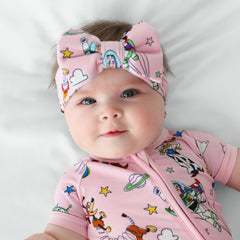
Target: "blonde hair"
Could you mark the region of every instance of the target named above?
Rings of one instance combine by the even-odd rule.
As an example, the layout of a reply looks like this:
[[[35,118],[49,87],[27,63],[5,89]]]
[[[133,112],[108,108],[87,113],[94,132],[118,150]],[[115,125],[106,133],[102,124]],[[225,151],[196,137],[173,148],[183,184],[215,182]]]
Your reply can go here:
[[[96,36],[102,41],[119,41],[122,37],[124,32],[129,31],[132,27],[132,25],[128,23],[117,21],[110,21],[100,20],[102,21],[97,21],[90,24],[86,25],[83,27],[81,27],[82,30],[87,31],[87,32]],[[52,69],[52,74],[50,86],[55,86],[55,76],[58,68],[58,64],[56,58],[56,54],[55,56],[55,61],[54,65]],[[163,64],[166,71],[167,72],[172,73],[169,66],[168,67],[167,59],[165,55],[163,49]]]

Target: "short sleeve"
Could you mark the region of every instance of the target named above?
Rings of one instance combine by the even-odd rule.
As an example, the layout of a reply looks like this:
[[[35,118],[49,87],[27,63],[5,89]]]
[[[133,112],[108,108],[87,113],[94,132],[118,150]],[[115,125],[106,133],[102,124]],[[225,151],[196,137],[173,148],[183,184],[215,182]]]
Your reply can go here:
[[[225,185],[228,181],[233,171],[237,157],[237,147],[232,146],[228,144],[209,134],[203,133],[201,132],[187,131],[187,135],[189,135],[194,138],[197,150],[200,155],[207,164],[209,170],[209,174],[213,177],[215,181],[217,181]]]
[[[52,224],[69,229],[70,230],[78,233],[86,237],[87,235],[87,225],[86,215],[83,208],[82,204],[81,187],[80,185],[82,177],[77,171],[76,173],[75,167],[72,167],[63,175],[58,184],[56,189],[55,198],[55,204],[52,210],[52,213],[50,217],[49,223]]]

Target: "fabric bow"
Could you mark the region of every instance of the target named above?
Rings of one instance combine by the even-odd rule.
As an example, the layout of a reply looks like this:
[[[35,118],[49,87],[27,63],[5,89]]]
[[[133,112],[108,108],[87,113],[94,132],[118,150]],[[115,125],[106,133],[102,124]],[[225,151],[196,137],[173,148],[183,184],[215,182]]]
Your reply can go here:
[[[59,67],[55,78],[58,91],[58,97],[62,112],[65,105],[74,92],[96,77],[96,75],[105,69],[110,68],[122,68],[128,71],[132,74],[143,80],[162,95],[164,100],[166,102],[168,85],[165,75],[165,71],[163,65],[163,54],[159,39],[157,30],[145,22],[141,22],[141,23],[134,25],[131,30],[125,33],[120,41],[102,41],[97,37],[82,30],[71,30],[65,33],[60,40],[57,49],[57,58]]]

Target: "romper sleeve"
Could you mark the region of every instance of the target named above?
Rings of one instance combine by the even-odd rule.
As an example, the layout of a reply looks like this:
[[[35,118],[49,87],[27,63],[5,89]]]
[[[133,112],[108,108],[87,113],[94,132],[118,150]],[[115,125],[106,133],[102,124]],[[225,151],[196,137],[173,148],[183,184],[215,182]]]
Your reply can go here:
[[[50,217],[49,224],[53,224],[70,230],[78,233],[87,238],[87,225],[86,215],[84,210],[82,204],[81,183],[82,176],[77,170],[76,172],[77,167],[75,166],[69,169],[68,169],[66,173],[62,176],[57,186],[55,196],[55,204]]]
[[[194,138],[197,150],[200,155],[206,163],[209,169],[209,173],[214,179],[214,180],[219,182],[225,185],[228,181],[233,171],[236,162],[237,156],[237,147],[232,146],[228,144],[209,134],[204,133],[200,132],[191,131],[187,131],[187,134]]]

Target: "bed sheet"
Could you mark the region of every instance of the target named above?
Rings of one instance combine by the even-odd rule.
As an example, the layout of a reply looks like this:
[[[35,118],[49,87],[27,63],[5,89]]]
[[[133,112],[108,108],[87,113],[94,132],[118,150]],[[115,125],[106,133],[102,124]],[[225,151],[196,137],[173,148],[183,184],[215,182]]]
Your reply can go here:
[[[2,218],[0,238],[10,240],[23,239],[36,232],[42,232],[48,220],[52,208],[55,188],[60,177],[68,167],[75,163],[86,154],[77,148],[70,137],[64,121],[64,116],[59,110],[56,91],[48,89],[55,46],[62,33],[72,27],[80,26],[98,19],[129,21],[131,24],[144,20],[158,29],[162,44],[175,77],[169,75],[169,94],[167,106],[167,115],[165,127],[179,130],[186,129],[203,131],[214,135],[235,146],[239,146],[240,126],[240,26],[240,1],[236,0],[227,1],[223,0],[160,0],[156,1],[142,0],[131,1],[127,0],[90,0],[86,1],[80,0],[38,0],[34,1],[26,0],[1,1],[0,16],[1,47],[0,62],[1,75],[0,100],[1,115],[0,120],[1,194],[0,202],[2,207],[1,214]],[[239,193],[217,183],[216,190],[218,200],[222,204],[225,217],[232,231],[233,239],[240,239],[239,217],[240,217]]]

